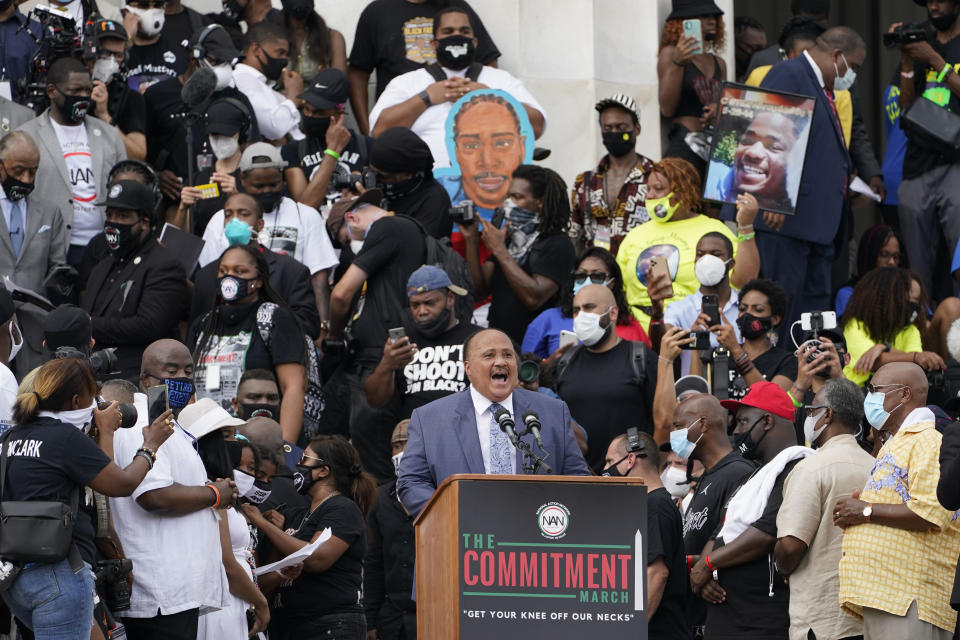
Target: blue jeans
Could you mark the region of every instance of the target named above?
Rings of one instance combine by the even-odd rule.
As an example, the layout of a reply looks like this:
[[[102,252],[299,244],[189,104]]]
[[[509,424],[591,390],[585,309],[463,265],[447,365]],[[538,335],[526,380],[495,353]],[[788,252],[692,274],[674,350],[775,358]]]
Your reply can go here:
[[[21,571],[10,588],[3,594],[3,598],[13,614],[33,630],[36,640],[89,640],[93,617],[94,580],[89,563],[84,563],[82,571],[74,573],[67,558],[55,564],[36,563]]]

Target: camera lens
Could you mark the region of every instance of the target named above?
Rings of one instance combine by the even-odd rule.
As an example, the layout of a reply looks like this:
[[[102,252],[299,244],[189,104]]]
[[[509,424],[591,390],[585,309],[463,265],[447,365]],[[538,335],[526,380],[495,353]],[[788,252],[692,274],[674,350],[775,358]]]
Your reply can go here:
[[[531,360],[527,360],[520,363],[518,370],[518,377],[521,382],[530,383],[539,379],[540,371],[540,365],[535,361]]]

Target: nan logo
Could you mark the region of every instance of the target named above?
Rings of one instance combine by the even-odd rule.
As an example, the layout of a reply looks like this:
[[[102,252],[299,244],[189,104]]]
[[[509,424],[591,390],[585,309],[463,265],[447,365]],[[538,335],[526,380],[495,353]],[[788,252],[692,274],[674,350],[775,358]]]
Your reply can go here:
[[[552,501],[541,506],[537,511],[537,523],[541,533],[546,539],[558,539],[564,537],[570,521],[570,513],[566,506],[558,502]]]

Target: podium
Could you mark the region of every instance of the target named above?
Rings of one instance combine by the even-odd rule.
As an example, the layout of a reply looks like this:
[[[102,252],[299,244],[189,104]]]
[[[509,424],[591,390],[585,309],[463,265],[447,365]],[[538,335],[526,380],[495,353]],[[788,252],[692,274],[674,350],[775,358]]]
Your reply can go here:
[[[460,474],[445,478],[415,521],[417,570],[416,583],[419,640],[528,640],[533,637],[567,640],[602,637],[606,640],[647,640],[646,597],[646,489],[638,478],[615,478]]]

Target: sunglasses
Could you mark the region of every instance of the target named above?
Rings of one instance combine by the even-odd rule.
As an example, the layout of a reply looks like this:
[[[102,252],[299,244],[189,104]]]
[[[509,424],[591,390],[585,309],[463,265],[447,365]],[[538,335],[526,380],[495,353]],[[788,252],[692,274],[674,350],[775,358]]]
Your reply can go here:
[[[610,279],[610,275],[599,271],[589,272],[581,271],[577,271],[572,274],[573,281],[578,284],[584,283],[588,278],[592,284],[596,284],[605,285]]]
[[[883,384],[879,385],[867,384],[866,389],[868,393],[881,393],[885,395],[889,393],[906,387],[906,385],[897,383],[891,383],[887,384]],[[896,387],[896,389],[891,389],[885,392],[879,390],[885,387]]]
[[[321,464],[318,466],[328,466],[328,463],[324,459],[314,456],[309,455],[304,452],[302,455],[300,462],[301,465],[308,466],[303,463],[308,459],[317,461]]]

